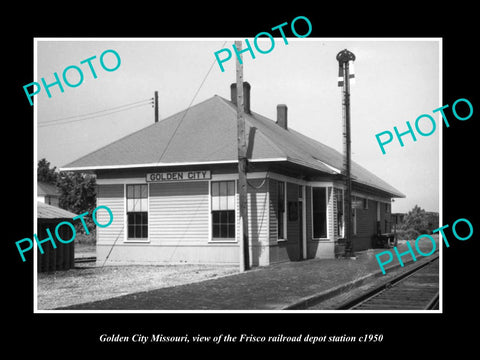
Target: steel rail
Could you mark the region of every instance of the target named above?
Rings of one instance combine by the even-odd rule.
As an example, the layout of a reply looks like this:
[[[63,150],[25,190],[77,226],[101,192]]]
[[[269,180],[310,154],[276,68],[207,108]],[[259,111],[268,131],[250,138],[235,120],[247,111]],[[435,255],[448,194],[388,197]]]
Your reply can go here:
[[[436,255],[432,256],[432,258],[399,275],[388,281],[377,286],[363,294],[353,299],[346,301],[336,308],[338,310],[346,310],[353,309],[358,306],[377,296],[385,290],[406,279],[412,276],[420,270],[438,259],[440,255]],[[430,309],[436,306],[438,302],[439,295],[437,291],[437,295],[429,303],[425,309]],[[429,308],[428,306],[434,306]]]

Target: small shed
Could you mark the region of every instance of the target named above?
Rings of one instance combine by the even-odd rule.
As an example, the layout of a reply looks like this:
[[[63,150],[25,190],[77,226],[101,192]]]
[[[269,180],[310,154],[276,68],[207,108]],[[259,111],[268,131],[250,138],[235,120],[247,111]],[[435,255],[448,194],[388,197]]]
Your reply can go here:
[[[62,270],[67,270],[74,267],[74,245],[75,241],[65,244],[59,241],[55,241],[57,247],[53,248],[51,242],[46,242],[42,244],[43,253],[42,255],[37,247],[37,272],[44,272]],[[55,240],[55,229],[58,224],[63,221],[67,221],[72,222],[72,218],[78,215],[66,210],[37,201],[37,235],[39,240],[45,239],[49,236],[46,229],[49,229],[54,239]],[[63,239],[70,239],[73,235],[70,227],[66,226],[61,226],[58,230],[59,236]]]
[[[40,182],[37,182],[37,201],[43,202],[43,203],[59,207],[59,204],[60,192],[56,186],[48,183],[42,182],[38,181]]]

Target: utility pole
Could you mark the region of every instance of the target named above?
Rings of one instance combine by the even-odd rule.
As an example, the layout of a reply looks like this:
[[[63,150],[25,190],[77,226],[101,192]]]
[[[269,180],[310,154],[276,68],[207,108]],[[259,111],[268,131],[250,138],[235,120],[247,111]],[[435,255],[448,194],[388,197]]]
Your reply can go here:
[[[154,107],[155,123],[158,122],[159,118],[158,100],[158,91],[155,91],[154,94]]]
[[[346,203],[345,226],[346,243],[345,246],[345,257],[354,257],[352,234],[353,236],[352,221],[352,195],[351,172],[351,146],[350,123],[350,84],[349,61],[355,61],[355,55],[346,49],[341,51],[337,54],[336,58],[339,63],[339,67],[343,73],[343,97],[342,101],[343,115],[345,130],[344,134],[345,138],[344,143],[344,162],[346,186],[346,194],[345,199]]]
[[[239,246],[240,260],[240,271],[242,272],[249,269],[250,264],[249,259],[248,219],[247,199],[247,181],[246,177],[247,157],[247,149],[245,131],[244,104],[243,83],[243,65],[237,57],[236,64],[236,77],[237,99],[237,135],[238,157],[239,189],[240,232]],[[235,45],[239,52],[241,57],[242,41],[235,41]]]

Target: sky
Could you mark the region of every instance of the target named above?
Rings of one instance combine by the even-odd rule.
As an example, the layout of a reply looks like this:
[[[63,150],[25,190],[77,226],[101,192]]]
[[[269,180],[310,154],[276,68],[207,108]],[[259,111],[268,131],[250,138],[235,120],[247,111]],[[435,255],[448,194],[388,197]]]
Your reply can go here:
[[[442,122],[439,113],[433,114],[433,110],[441,106],[441,43],[439,39],[356,39],[288,38],[287,45],[280,36],[271,52],[263,55],[254,49],[255,59],[247,52],[243,54],[244,78],[251,86],[251,110],[275,120],[277,104],[288,104],[288,126],[342,152],[342,91],[337,87],[338,65],[335,54],[346,48],[355,54],[355,83],[351,90],[351,113],[352,159],[384,180],[406,195],[406,199],[396,199],[392,206],[392,212],[407,212],[417,205],[428,211],[439,211],[439,193]],[[59,168],[99,148],[154,123],[154,109],[148,101],[158,90],[160,120],[216,95],[230,99],[230,85],[236,78],[234,58],[224,63],[224,73],[215,61],[214,53],[223,48],[231,49],[234,41],[243,39],[221,38],[195,39],[166,38],[150,39],[65,39],[37,38],[35,78],[31,81],[54,83],[54,71],[61,77],[64,69],[72,65],[78,66],[84,74],[83,82],[77,87],[64,86],[63,94],[57,85],[50,88],[51,98],[43,90],[34,97],[36,120],[36,161],[44,157],[54,166]],[[409,135],[403,136],[404,148],[396,140],[385,146],[386,154],[382,153],[374,135],[397,127],[400,132],[407,131],[407,120],[414,127],[415,121],[421,114],[430,114],[436,121],[436,131],[430,136],[417,136],[415,143]],[[115,50],[122,59],[116,71],[106,72],[99,63],[100,54],[109,49]],[[98,78],[94,79],[87,63],[80,62],[96,55],[92,62]],[[104,58],[106,67],[116,66],[116,60],[110,52]],[[74,69],[68,71],[68,78],[72,84],[80,81]],[[433,126],[423,119],[418,125],[426,134]],[[261,49],[269,49],[269,39],[258,42]],[[113,108],[121,110],[111,114],[101,111]],[[120,105],[137,104],[125,110]],[[96,113],[82,118],[77,116]]]

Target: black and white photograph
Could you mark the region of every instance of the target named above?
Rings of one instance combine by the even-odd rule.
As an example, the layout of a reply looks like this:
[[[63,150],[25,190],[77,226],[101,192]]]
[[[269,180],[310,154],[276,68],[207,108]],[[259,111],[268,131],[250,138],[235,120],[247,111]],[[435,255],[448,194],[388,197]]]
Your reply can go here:
[[[471,208],[477,197],[466,189],[474,177],[474,141],[477,99],[468,86],[475,84],[475,61],[458,52],[467,43],[438,30],[411,33],[324,31],[318,17],[309,12],[287,12],[245,26],[227,22],[233,29],[189,34],[187,25],[182,32],[124,33],[92,31],[83,33],[34,32],[24,40],[26,72],[16,80],[16,106],[22,110],[22,123],[31,122],[31,133],[24,138],[26,154],[11,156],[24,189],[16,200],[16,224],[8,232],[8,258],[18,270],[14,278],[18,314],[51,333],[72,326],[71,338],[61,332],[58,337],[101,348],[126,345],[145,349],[246,346],[300,346],[319,351],[324,347],[391,348],[405,331],[428,342],[437,337],[447,338],[445,331],[466,314],[458,303],[473,298],[476,214]]]
[[[37,196],[52,197],[51,202],[39,199],[39,218],[59,219],[49,229],[69,229],[74,234],[62,235],[57,241],[72,238],[73,260],[66,261],[63,250],[51,247],[55,239],[43,243],[37,252],[37,310],[239,310],[243,311],[312,310],[335,310],[374,287],[395,283],[410,268],[428,267],[393,288],[408,288],[408,297],[400,298],[395,290],[358,308],[368,310],[431,310],[440,308],[438,233],[431,235],[439,226],[439,164],[440,142],[433,111],[440,107],[441,39],[341,39],[265,38],[251,43],[231,40],[155,39],[38,39],[37,44],[37,78],[43,75],[37,96]],[[52,212],[63,207],[71,215],[43,214],[43,207],[50,205]],[[415,80],[415,95],[404,98]],[[226,62],[224,53],[237,58]],[[70,217],[70,224],[56,225]],[[59,79],[53,83],[56,68]]]

